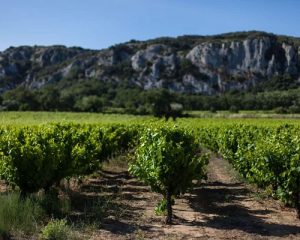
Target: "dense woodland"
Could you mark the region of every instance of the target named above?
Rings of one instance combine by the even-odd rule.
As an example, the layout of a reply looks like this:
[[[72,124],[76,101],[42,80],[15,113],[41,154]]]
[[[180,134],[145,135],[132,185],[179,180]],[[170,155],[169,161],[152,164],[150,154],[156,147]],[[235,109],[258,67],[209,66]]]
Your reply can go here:
[[[228,110],[234,112],[241,110],[274,110],[279,113],[296,113],[300,112],[300,100],[299,83],[294,79],[289,76],[275,77],[270,81],[264,82],[247,91],[242,92],[232,91],[227,93],[209,96],[197,94],[188,94],[171,92],[164,89],[157,89],[145,91],[124,81],[123,83],[103,82],[93,79],[90,80],[80,79],[72,83],[72,79],[65,79],[56,85],[50,85],[38,90],[32,90],[21,86],[6,92],[0,96],[1,110],[8,110],[39,111],[61,111],[112,112],[136,114],[155,114],[158,108],[167,108],[173,104],[180,104],[184,110],[208,110],[212,111],[223,110]]]

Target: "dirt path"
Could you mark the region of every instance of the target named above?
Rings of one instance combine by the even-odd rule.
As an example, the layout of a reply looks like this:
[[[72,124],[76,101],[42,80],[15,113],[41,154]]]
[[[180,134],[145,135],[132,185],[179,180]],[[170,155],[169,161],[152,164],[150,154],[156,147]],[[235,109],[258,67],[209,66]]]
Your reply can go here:
[[[128,175],[127,167],[111,164],[104,168],[100,175],[88,179],[78,188],[72,189],[71,200],[74,213],[69,220],[82,222],[101,218],[100,225],[93,225],[81,232],[84,239],[103,239],[107,240],[130,239],[300,239],[300,221],[296,217],[296,213],[294,209],[284,207],[281,203],[272,199],[264,198],[252,187],[238,180],[235,173],[227,162],[220,158],[212,157],[208,167],[208,180],[197,185],[192,192],[184,195],[176,201],[174,208],[174,224],[170,226],[164,225],[164,218],[154,215],[154,207],[161,196],[150,191],[149,187]],[[0,182],[0,189],[5,190],[5,185]]]
[[[279,202],[272,199],[266,199],[260,198],[258,193],[252,187],[237,180],[233,176],[235,175],[230,165],[225,161],[219,158],[213,157],[210,162],[208,170],[208,181],[200,187],[194,189],[192,196],[188,197],[190,206],[202,216],[198,221],[199,225],[203,228],[207,237],[214,239],[300,239],[300,222],[296,217],[296,211],[292,209],[283,207]]]
[[[227,162],[219,158],[213,157],[208,167],[208,180],[196,187],[190,194],[186,194],[176,201],[174,208],[174,225],[166,226],[163,221],[163,217],[155,216],[154,209],[156,202],[160,199],[159,195],[150,192],[149,188],[127,174],[126,168],[116,169],[115,167],[109,168],[102,172],[102,177],[88,180],[81,188],[79,194],[90,200],[98,195],[116,196],[113,203],[114,209],[106,213],[100,228],[92,230],[92,239],[146,239],[300,239],[300,222],[296,217],[296,212],[292,209],[283,207],[279,202],[269,199],[263,199],[248,185],[236,180],[234,172]]]

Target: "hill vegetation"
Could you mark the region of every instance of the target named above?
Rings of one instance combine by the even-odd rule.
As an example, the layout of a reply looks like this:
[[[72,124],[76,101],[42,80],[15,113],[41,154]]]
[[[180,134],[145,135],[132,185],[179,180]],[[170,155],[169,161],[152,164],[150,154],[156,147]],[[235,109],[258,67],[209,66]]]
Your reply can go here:
[[[91,50],[75,47],[69,48],[62,46],[32,46],[12,47],[0,53],[0,102],[1,110],[65,111],[112,112],[123,112],[137,114],[155,114],[155,103],[167,100],[160,99],[164,91],[168,91],[170,96],[167,105],[180,104],[185,110],[231,110],[276,109],[281,112],[284,107],[286,112],[299,112],[299,89],[300,58],[299,54],[300,44],[299,38],[275,35],[270,33],[252,31],[230,33],[211,36],[182,36],[175,38],[165,37],[144,41],[133,40],[101,50]]]

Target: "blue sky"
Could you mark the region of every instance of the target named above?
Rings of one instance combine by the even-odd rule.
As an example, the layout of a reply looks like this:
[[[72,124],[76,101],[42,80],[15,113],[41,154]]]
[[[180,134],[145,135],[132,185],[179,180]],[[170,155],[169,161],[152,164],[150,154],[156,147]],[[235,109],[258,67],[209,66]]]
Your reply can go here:
[[[61,44],[69,46],[78,46],[95,49],[101,49],[115,44],[133,39],[142,40],[163,36],[175,36],[189,34],[208,35],[234,31],[253,30],[258,30],[300,37],[300,0],[295,0],[0,0],[0,51],[12,46],[27,45],[44,45]]]

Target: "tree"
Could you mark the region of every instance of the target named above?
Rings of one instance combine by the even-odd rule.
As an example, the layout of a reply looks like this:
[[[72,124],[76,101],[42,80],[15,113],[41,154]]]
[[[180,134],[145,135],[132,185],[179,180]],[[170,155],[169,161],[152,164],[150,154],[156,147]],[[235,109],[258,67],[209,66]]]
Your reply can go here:
[[[170,92],[164,89],[163,90],[157,91],[152,92],[149,96],[149,101],[152,102],[152,114],[156,117],[162,118],[163,116],[167,121],[171,116],[174,120],[178,117],[182,115],[183,106],[181,104],[175,103],[172,101],[174,97]]]
[[[34,92],[27,88],[22,86],[20,86],[12,90],[6,92],[2,95],[3,101],[2,103],[4,107],[8,110],[38,110],[39,108],[39,102],[38,102]]]
[[[239,111],[238,107],[234,105],[232,105],[231,107],[230,105],[229,112],[232,113],[238,113]]]
[[[46,86],[40,91],[38,95],[38,99],[40,103],[42,109],[47,111],[51,111],[59,109],[60,101],[59,103],[60,97],[60,93],[58,89],[57,89],[53,86]]]
[[[78,100],[75,104],[74,108],[80,111],[91,112],[98,112],[102,111],[102,106],[103,106],[101,98],[97,96],[86,96],[81,99]]]
[[[152,103],[153,104],[152,113],[155,117],[159,117],[160,118],[165,116],[170,112],[171,108],[170,104],[171,98],[171,97],[170,93],[166,90],[162,89],[164,90],[158,91],[153,93],[153,95],[150,95],[150,100]]]
[[[172,221],[172,198],[184,193],[192,186],[192,179],[201,179],[205,177],[205,166],[208,162],[208,159],[206,155],[199,155],[199,146],[192,134],[184,130],[175,127],[171,128],[164,127],[166,128],[146,129],[140,140],[140,143],[136,150],[136,160],[130,164],[129,171],[132,174],[150,185],[152,190],[163,195],[163,200],[165,200],[167,212],[166,223],[171,225]]]

